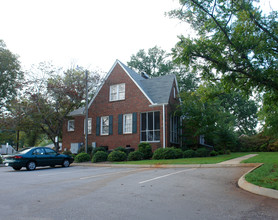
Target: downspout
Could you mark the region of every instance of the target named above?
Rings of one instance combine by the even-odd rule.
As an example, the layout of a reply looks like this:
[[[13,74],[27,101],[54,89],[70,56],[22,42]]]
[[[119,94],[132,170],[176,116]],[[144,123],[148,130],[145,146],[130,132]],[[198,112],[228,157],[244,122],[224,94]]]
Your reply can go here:
[[[163,104],[163,148],[167,147],[166,146],[166,142],[165,131],[165,104]]]

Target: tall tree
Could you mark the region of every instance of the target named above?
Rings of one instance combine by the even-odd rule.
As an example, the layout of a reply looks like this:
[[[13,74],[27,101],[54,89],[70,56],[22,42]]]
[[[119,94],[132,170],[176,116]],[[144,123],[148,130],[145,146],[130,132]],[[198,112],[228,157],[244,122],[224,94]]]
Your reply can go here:
[[[186,127],[185,132],[189,132],[186,137],[192,137],[199,135],[205,135],[206,138],[211,141],[211,144],[215,144],[227,146],[229,142],[234,142],[236,136],[243,134],[254,134],[257,123],[257,119],[256,115],[257,111],[257,106],[253,100],[249,100],[239,91],[230,91],[229,93],[225,92],[221,84],[211,83],[205,83],[193,92],[182,92],[181,97],[182,103],[180,107],[181,112],[180,114],[185,116],[186,121],[185,125]],[[227,139],[227,142],[224,140]]]
[[[261,91],[278,91],[278,77],[277,73],[278,69],[278,34],[277,30],[278,24],[278,15],[276,11],[273,11],[267,15],[263,13],[255,4],[257,0],[205,0],[180,0],[181,9],[170,11],[170,16],[178,18],[191,24],[191,27],[198,33],[198,37],[194,38],[180,36],[180,40],[177,44],[173,51],[175,59],[178,63],[189,65],[206,79],[214,80],[218,79],[223,81],[227,87],[233,85],[243,89],[248,90],[257,89]]]
[[[11,100],[16,94],[16,89],[18,88],[20,79],[22,79],[23,75],[23,73],[21,70],[20,64],[18,60],[18,57],[9,50],[6,47],[5,43],[1,40],[0,41],[0,108],[3,107],[6,102]]]
[[[277,124],[278,118],[278,33],[278,15],[277,11],[264,12],[260,9],[258,0],[209,0],[205,1],[201,0],[180,0],[182,8],[169,12],[170,16],[189,23],[198,35],[195,38],[180,36],[180,40],[176,45],[173,51],[175,62],[184,64],[192,69],[196,74],[200,74],[205,80],[214,81],[221,81],[223,86],[227,89],[236,88],[249,94],[258,96],[262,94],[261,102],[263,105],[261,109],[260,117],[263,121],[264,131],[270,134],[278,134],[278,128]]]
[[[134,69],[139,72],[144,72],[150,76],[150,77],[154,76],[155,77],[170,74],[176,74],[180,90],[191,91],[196,90],[198,83],[198,79],[183,65],[179,65],[173,62],[171,58],[171,55],[164,50],[156,46],[152,48],[149,48],[147,52],[143,49],[139,50],[135,55],[132,55],[129,62],[127,62],[128,66]]]
[[[55,140],[55,136],[61,138],[63,122],[69,112],[81,106],[85,97],[85,71],[83,68],[71,69],[61,73],[61,71],[49,64],[41,63],[38,67],[34,68],[30,73],[36,76],[41,75],[46,76],[41,78],[34,77],[27,82],[30,86],[26,89],[26,93],[29,98],[29,105],[31,105],[28,110],[33,121],[48,137],[54,144],[57,151],[59,147]],[[94,93],[94,89],[99,82],[100,78],[99,74],[95,72],[90,72],[89,83],[88,83],[91,87],[90,91]]]

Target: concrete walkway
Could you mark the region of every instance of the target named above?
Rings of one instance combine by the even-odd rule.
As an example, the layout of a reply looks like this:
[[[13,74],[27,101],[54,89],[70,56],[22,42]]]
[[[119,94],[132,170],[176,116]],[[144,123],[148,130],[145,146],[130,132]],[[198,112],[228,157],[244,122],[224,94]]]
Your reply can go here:
[[[241,162],[242,161],[258,155],[259,154],[251,154],[247,155],[233,159],[229,160],[219,163],[217,164],[231,164],[229,165],[234,164],[240,164]]]

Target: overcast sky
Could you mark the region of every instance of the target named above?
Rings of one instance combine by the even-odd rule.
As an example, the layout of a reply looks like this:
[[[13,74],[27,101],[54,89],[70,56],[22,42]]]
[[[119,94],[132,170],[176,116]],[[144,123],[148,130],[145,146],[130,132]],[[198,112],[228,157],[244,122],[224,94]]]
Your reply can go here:
[[[52,61],[54,65],[61,66],[65,68],[69,67],[73,64],[85,67],[92,70],[99,69],[105,72],[109,71],[115,60],[118,59],[125,63],[130,59],[131,55],[136,53],[140,49],[148,49],[156,45],[169,52],[178,40],[177,36],[181,34],[187,35],[192,33],[188,25],[177,20],[165,17],[164,13],[179,7],[178,0],[0,0],[0,39],[4,40],[9,50],[18,55],[24,69],[29,69],[32,64],[37,64],[43,61]],[[277,0],[264,0],[267,7],[269,2],[277,10]]]

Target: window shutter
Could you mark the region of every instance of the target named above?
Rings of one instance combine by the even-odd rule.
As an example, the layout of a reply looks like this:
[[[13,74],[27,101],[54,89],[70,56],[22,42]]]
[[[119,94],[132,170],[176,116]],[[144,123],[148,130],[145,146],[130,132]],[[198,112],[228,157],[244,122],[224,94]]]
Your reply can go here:
[[[123,114],[119,114],[118,117],[118,134],[123,134]]]
[[[100,117],[97,117],[96,124],[96,136],[99,136],[100,134]]]
[[[132,133],[137,133],[137,113],[133,113],[132,118]]]
[[[111,116],[113,115],[109,116],[109,135],[112,135],[113,133],[113,116]]]

